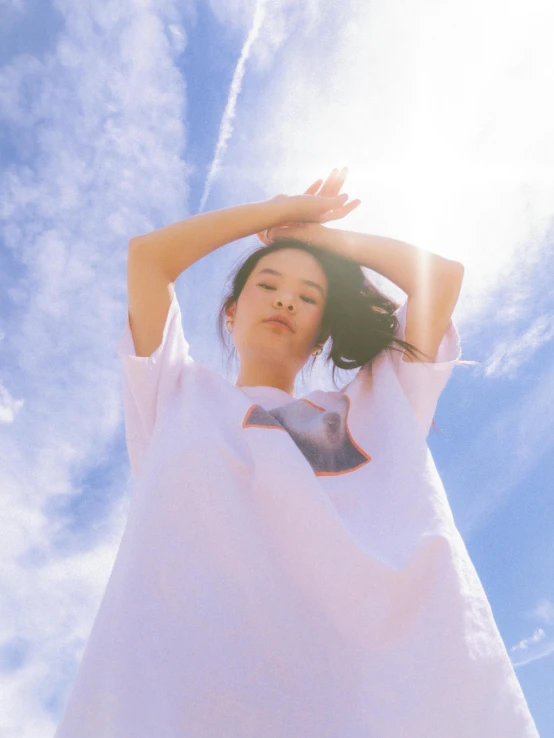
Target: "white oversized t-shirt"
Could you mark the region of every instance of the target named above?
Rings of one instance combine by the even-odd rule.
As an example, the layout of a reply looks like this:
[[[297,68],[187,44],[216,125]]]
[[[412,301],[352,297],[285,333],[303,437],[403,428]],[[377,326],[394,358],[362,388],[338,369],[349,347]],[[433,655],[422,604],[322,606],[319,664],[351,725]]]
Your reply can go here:
[[[273,387],[236,387],[216,372],[191,358],[182,327],[180,305],[173,295],[159,348],[149,357],[136,357],[128,319],[117,348],[122,361],[126,439],[134,483],[127,523],[112,572],[55,738],[537,738],[538,734],[479,579],[456,526],[426,439],[439,397],[461,355],[458,331],[451,321],[433,363],[403,362],[401,351],[386,349],[340,391],[315,391],[299,399]],[[398,309],[399,337],[404,337],[406,302]]]

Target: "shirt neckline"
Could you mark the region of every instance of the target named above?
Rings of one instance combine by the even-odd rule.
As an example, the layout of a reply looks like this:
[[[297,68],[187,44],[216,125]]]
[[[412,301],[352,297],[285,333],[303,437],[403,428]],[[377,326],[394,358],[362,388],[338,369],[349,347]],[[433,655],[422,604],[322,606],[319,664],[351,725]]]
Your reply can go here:
[[[291,395],[285,391],[272,386],[241,386],[236,388],[248,396],[251,396],[259,394],[273,395],[276,397],[285,397],[294,400],[299,399],[295,396]]]

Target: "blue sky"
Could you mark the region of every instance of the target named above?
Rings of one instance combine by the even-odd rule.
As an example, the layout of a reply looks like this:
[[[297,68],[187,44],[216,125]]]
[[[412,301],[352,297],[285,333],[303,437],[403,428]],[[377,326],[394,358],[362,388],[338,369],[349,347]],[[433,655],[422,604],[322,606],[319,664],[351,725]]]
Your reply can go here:
[[[0,539],[2,606],[0,610],[0,734],[17,738],[44,738],[54,732],[117,552],[132,486],[124,436],[120,368],[115,346],[126,319],[126,260],[128,239],[199,212],[301,191],[335,167],[350,166],[346,191],[363,202],[339,227],[401,239],[465,263],[465,282],[454,316],[462,340],[463,358],[480,364],[455,368],[435,414],[442,432],[431,431],[428,441],[445,486],[456,521],[480,577],[542,738],[554,738],[554,485],[552,481],[554,373],[554,150],[553,61],[550,34],[554,17],[552,3],[530,0],[522,5],[488,2],[356,0],[342,6],[325,0],[217,0],[201,3],[160,0],[141,2],[2,0],[0,4]],[[256,244],[255,237],[225,246],[193,265],[176,283],[192,357],[224,371],[214,320],[225,281],[240,256]],[[331,386],[329,374],[316,372],[296,393]],[[375,282],[397,300],[405,297],[396,286],[372,273]]]

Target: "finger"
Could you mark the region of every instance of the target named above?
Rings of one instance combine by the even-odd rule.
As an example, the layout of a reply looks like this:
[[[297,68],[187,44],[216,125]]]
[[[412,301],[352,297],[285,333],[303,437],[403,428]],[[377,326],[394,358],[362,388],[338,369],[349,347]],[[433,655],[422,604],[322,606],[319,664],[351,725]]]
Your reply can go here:
[[[348,194],[344,193],[336,196],[328,197],[321,197],[318,209],[320,214],[326,214],[329,212],[335,211],[342,208],[345,204],[348,198]],[[319,214],[315,217],[319,218]]]
[[[320,190],[319,195],[325,197],[333,197],[336,193],[334,187],[335,180],[338,173],[338,169],[334,168]]]
[[[321,216],[327,220],[331,220],[340,218],[344,217],[351,212],[357,207],[361,204],[361,200],[357,199],[347,204],[343,204],[337,207],[330,209]]]
[[[344,216],[345,215],[351,212],[362,203],[360,199],[356,199],[346,204],[340,209],[344,212]]]
[[[335,168],[330,178],[329,186],[328,191],[328,196],[332,197],[337,196],[340,190],[340,186],[337,188],[337,183],[339,175],[339,169]]]
[[[334,196],[338,195],[343,186],[349,169],[345,167],[339,171],[340,170],[335,170],[336,174],[329,188],[329,195]]]
[[[342,218],[346,216],[361,204],[361,200],[357,199],[346,205],[329,211],[324,214],[320,220],[321,223]]]
[[[328,198],[329,204],[329,209],[335,210],[344,207],[348,199],[348,193],[341,193],[340,195],[336,195]]]
[[[319,179],[311,185],[305,192],[304,194],[316,194],[323,181],[322,179]]]
[[[265,245],[270,245],[271,241],[271,240],[266,237],[265,232],[265,231],[256,234],[259,240]]]
[[[323,197],[320,197],[320,207],[326,207],[329,209],[335,209],[344,205],[348,199],[347,193],[340,193],[342,194]]]
[[[336,181],[336,194],[338,194],[343,186],[345,181],[348,174],[348,167],[344,167],[338,174]]]

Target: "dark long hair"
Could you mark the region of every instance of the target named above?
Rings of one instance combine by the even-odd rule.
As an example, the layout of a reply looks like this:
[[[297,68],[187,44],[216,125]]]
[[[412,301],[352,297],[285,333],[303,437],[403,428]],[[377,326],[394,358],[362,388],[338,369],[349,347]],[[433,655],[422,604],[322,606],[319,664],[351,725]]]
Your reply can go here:
[[[321,343],[328,334],[331,344],[324,361],[333,363],[332,377],[333,383],[337,387],[335,375],[337,369],[352,370],[370,362],[386,348],[407,352],[416,359],[418,354],[428,360],[433,361],[416,347],[394,335],[398,325],[398,319],[393,313],[401,306],[383,293],[366,278],[359,265],[338,255],[294,239],[280,239],[268,246],[264,246],[253,251],[239,264],[230,278],[230,283],[218,313],[218,331],[221,342],[228,350],[227,370],[235,355],[234,346],[227,344],[228,334],[224,327],[226,312],[238,299],[249,276],[261,258],[275,251],[290,248],[301,249],[311,254],[317,259],[326,275],[328,282],[327,298],[317,343]],[[312,357],[311,369],[316,357]]]

